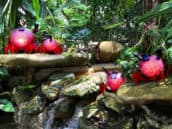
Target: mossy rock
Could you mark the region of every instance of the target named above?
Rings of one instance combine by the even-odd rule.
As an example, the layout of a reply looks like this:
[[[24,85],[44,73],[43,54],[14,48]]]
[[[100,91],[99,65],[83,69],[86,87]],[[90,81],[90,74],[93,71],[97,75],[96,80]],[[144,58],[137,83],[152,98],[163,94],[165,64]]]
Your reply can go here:
[[[88,97],[90,95],[94,95],[98,93],[99,91],[99,85],[104,82],[106,81],[106,76],[107,76],[105,72],[98,72],[91,74],[87,76],[83,76],[76,80],[72,83],[68,85],[67,86],[64,90],[62,94],[65,96],[71,97],[69,96],[78,97]]]
[[[136,86],[132,83],[126,83],[125,85],[121,86],[121,88],[117,91],[117,95],[118,95],[122,102],[122,103],[129,104],[134,104],[139,105],[148,104],[152,102],[168,102],[172,103],[172,90],[171,81],[168,81],[167,84],[164,84],[164,82],[158,81],[157,82],[153,82],[141,84]]]

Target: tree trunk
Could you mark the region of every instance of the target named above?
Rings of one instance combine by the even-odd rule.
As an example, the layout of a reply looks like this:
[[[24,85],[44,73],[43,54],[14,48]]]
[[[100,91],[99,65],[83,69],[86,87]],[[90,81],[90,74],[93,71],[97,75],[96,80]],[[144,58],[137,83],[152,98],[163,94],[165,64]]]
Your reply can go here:
[[[146,12],[151,10],[151,9],[156,7],[158,5],[159,1],[160,0],[144,0],[144,10],[145,14]],[[146,31],[148,31],[157,27],[157,20],[158,19],[154,18],[152,19],[146,23],[145,28]]]

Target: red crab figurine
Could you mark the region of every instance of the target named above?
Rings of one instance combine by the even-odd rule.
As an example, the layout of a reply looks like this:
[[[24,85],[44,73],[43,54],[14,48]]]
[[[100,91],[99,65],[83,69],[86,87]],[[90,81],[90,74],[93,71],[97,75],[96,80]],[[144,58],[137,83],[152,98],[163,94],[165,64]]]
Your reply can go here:
[[[38,24],[35,24],[35,27],[33,31],[31,31],[25,28],[21,28],[23,27],[16,29],[12,30],[12,31],[8,40],[8,44],[5,47],[5,53],[11,52],[12,53],[21,53],[19,52],[31,53],[36,51],[36,47],[37,47],[35,42],[35,38],[33,33],[35,33],[36,32],[38,28]]]
[[[134,71],[133,75],[132,76],[133,79],[136,84],[137,84],[141,81],[147,82],[145,81],[150,80],[154,80],[154,81],[158,79],[163,79],[165,83],[165,79],[164,70],[165,68],[163,60],[159,57],[161,56],[155,55],[148,56],[144,55],[146,56],[141,56],[137,53],[135,53],[135,57],[136,56],[140,59],[139,68],[140,72],[138,71]]]
[[[107,74],[107,79],[106,83],[102,83],[100,86],[100,92],[103,93],[107,90],[105,89],[109,89],[111,91],[116,92],[119,88],[124,82],[125,79],[123,78],[121,73],[119,72],[109,72],[104,68],[103,68]]]
[[[58,42],[49,35],[46,35],[46,38],[40,46],[38,50],[40,53],[44,53],[55,54],[61,54],[63,52],[62,48]]]

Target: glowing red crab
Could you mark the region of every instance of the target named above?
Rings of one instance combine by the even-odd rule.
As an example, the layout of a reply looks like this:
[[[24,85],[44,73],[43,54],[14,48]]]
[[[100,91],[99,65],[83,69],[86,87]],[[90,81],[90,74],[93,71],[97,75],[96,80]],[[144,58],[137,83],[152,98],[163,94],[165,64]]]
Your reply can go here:
[[[133,75],[132,76],[133,79],[136,84],[142,81],[146,82],[148,80],[154,80],[154,81],[159,79],[163,79],[165,82],[165,77],[164,72],[165,68],[163,60],[158,56],[157,55],[145,56],[140,56],[138,53],[134,55],[136,56],[140,59],[139,68],[140,72],[138,71],[134,71]]]
[[[104,69],[107,74],[107,79],[106,83],[102,83],[100,86],[100,92],[103,93],[107,90],[105,89],[109,89],[111,91],[116,92],[119,88],[124,82],[125,79],[123,78],[121,73],[119,72],[109,72],[105,69]]]
[[[35,40],[35,38],[33,33],[34,31],[35,33],[38,27],[38,25],[36,24],[34,29],[33,32],[27,29],[25,28],[20,28],[12,30],[9,38],[8,41],[7,45],[5,47],[5,53],[21,53],[19,52],[31,53],[36,51],[36,48],[37,46],[34,40]]]
[[[61,54],[63,51],[61,45],[54,39],[49,35],[46,35],[46,38],[40,46],[38,50],[40,53],[44,53],[55,54]]]

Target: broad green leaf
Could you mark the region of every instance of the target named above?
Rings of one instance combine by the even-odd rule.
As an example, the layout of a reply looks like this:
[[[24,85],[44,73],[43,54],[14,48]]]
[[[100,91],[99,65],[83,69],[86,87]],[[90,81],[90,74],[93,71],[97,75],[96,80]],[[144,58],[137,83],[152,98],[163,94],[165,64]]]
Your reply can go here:
[[[115,23],[110,25],[104,26],[104,29],[113,29],[119,27],[125,23],[123,22],[118,22],[120,23]]]
[[[168,33],[166,37],[166,40],[170,38],[172,38],[172,28],[171,28],[167,30]]]
[[[0,77],[8,75],[8,72],[6,68],[2,67],[0,67]]]
[[[34,88],[35,87],[37,86],[30,84],[25,84],[20,86],[17,88],[21,91],[29,90]]]
[[[40,4],[39,0],[32,0],[32,4],[35,14],[36,19],[37,17],[37,21],[40,17]]]
[[[12,105],[11,101],[9,101],[6,99],[0,99],[0,110],[7,112],[14,112],[15,111],[14,108],[13,103]]]
[[[33,17],[35,14],[35,13],[32,7],[32,5],[27,1],[29,0],[24,0],[23,5],[25,9],[26,12],[31,14]]]
[[[16,1],[12,0],[10,1],[10,5],[9,12],[10,10],[9,15],[10,13],[9,18],[9,28],[11,28],[11,29],[15,27],[17,14],[19,6],[22,4],[23,0],[18,0]]]

